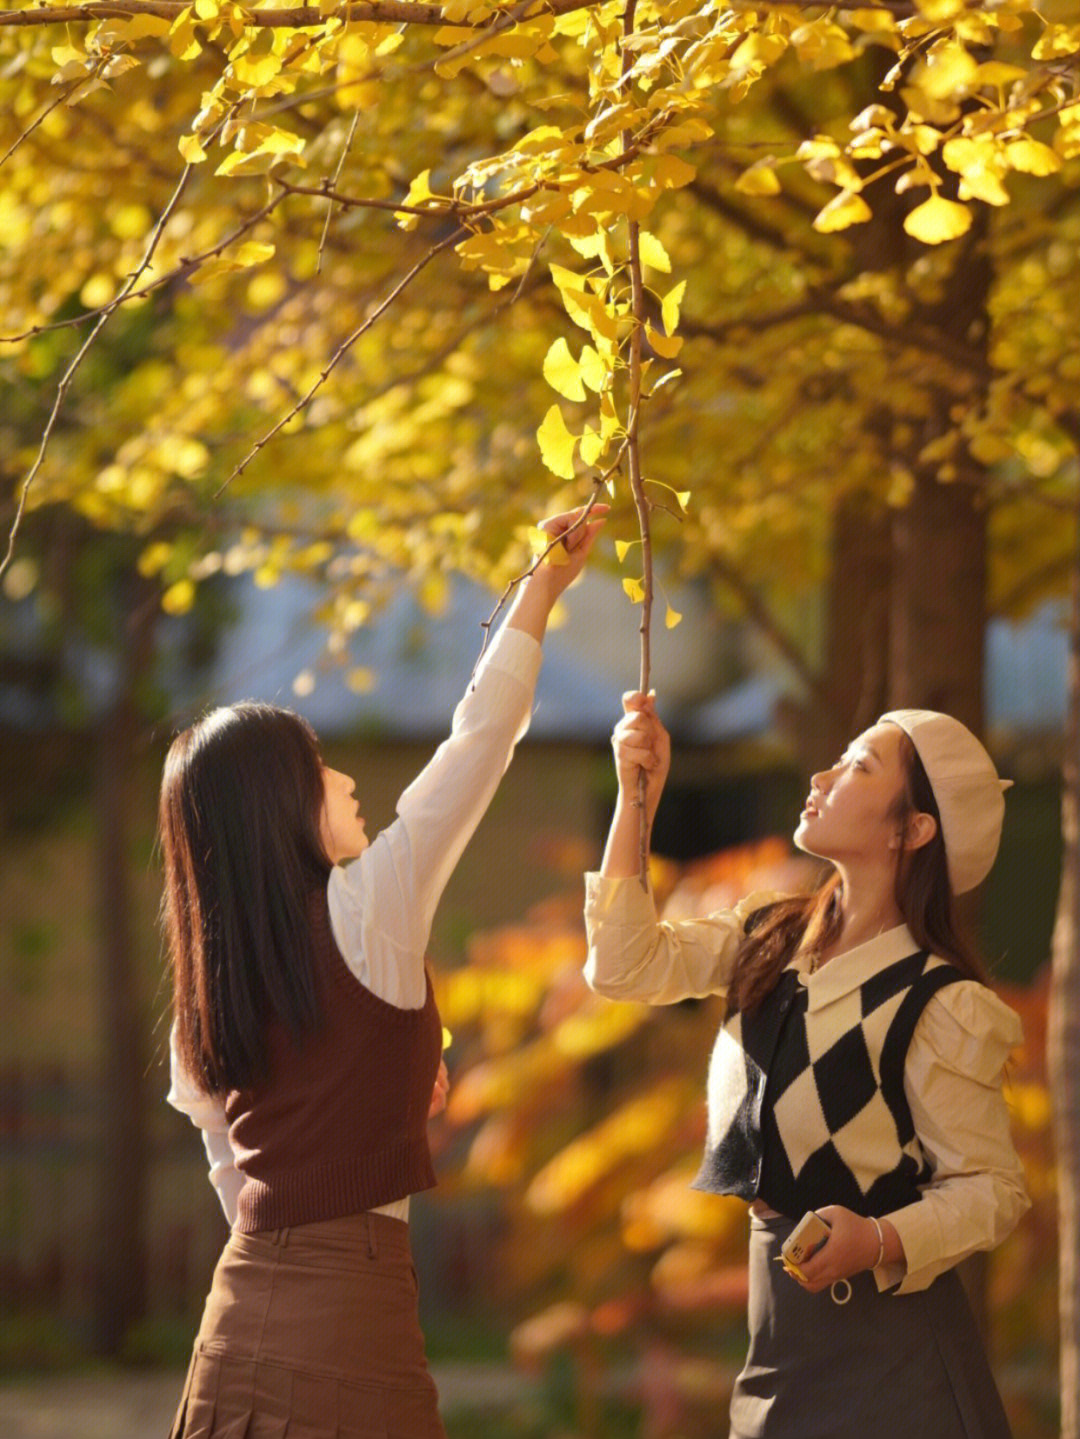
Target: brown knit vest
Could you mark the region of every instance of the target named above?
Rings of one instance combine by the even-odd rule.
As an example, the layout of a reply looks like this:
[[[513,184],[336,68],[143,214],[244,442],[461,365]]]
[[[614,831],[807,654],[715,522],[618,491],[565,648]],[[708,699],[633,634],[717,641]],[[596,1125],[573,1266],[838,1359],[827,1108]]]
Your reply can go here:
[[[321,1025],[298,1045],[278,1021],[271,1022],[268,1033],[269,1064],[266,1077],[253,1087],[227,1094],[225,1104],[230,1140],[243,1178],[234,1228],[244,1233],[279,1228],[340,1217],[381,1206],[436,1184],[427,1138],[427,1117],[441,1054],[441,1025],[429,977],[425,1005],[417,1010],[399,1008],[371,993],[348,969],[334,941],[324,892],[312,906],[313,952],[322,1011]]]

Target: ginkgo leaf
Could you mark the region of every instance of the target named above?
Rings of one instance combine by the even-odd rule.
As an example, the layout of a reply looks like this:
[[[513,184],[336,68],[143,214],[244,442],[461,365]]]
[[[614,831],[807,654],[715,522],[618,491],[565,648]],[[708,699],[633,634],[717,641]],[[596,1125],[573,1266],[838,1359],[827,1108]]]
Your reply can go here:
[[[683,617],[682,613],[678,612],[668,603],[666,608],[665,619],[665,625],[667,629],[673,629],[680,623]]]
[[[187,164],[197,164],[206,160],[207,156],[200,139],[197,135],[185,135],[178,141],[178,150]]]
[[[645,328],[647,341],[652,349],[663,358],[673,358],[679,354],[684,342],[682,337],[665,335],[656,330],[647,322]]]
[[[1062,161],[1059,155],[1049,146],[1030,137],[1024,137],[1008,143],[1005,150],[1005,158],[1009,166],[1014,170],[1039,176],[1046,176],[1061,169]]]
[[[641,543],[640,539],[636,541],[618,540],[615,540],[615,547],[618,559],[620,563],[625,559],[626,555],[633,546]]]
[[[734,182],[735,189],[742,193],[753,196],[768,196],[780,193],[781,185],[774,168],[776,163],[775,157],[770,155],[762,158],[743,171]]]
[[[926,244],[938,244],[958,237],[966,232],[972,224],[972,214],[967,206],[935,195],[911,211],[905,218],[903,224],[906,232]]]
[[[583,464],[590,467],[594,465],[607,448],[607,439],[596,430],[586,426],[580,441],[580,454]]]
[[[665,248],[660,240],[649,231],[641,231],[639,235],[639,252],[642,263],[650,268],[666,273],[670,273],[672,268],[671,261]]]
[[[575,475],[574,454],[578,439],[568,430],[559,405],[555,404],[550,407],[537,431],[537,437],[543,462],[552,473],[561,478],[570,479]]]
[[[869,206],[860,194],[847,190],[842,190],[826,204],[813,221],[813,229],[823,233],[830,233],[845,229],[855,224],[866,222],[873,217]]]
[[[575,360],[564,337],[560,336],[550,346],[543,362],[542,372],[546,381],[556,392],[573,401],[585,400],[586,394],[579,362]]]
[[[631,600],[636,603],[643,602],[645,593],[643,580],[626,577],[622,581],[622,586],[625,592]]]
[[[165,590],[161,598],[161,607],[167,613],[173,615],[181,615],[190,611],[194,603],[196,592],[194,583],[188,577],[175,582]]]
[[[596,393],[600,393],[608,379],[610,371],[599,353],[593,346],[586,344],[582,350],[579,363],[579,371],[584,384]]]
[[[686,288],[686,281],[681,281],[662,299],[661,312],[662,319],[666,333],[670,336],[677,330],[680,316],[680,309]]]

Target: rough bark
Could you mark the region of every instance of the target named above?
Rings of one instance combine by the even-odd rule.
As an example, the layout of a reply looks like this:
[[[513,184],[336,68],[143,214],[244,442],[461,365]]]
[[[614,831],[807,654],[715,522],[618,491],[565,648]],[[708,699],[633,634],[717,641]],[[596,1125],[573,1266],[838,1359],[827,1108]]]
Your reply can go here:
[[[1073,571],[1070,625],[1069,710],[1063,766],[1062,809],[1063,859],[1060,894],[1052,942],[1052,972],[1048,1036],[1048,1067],[1053,1105],[1053,1123],[1056,1153],[1059,1226],[1059,1275],[1061,1439],[1080,1439],[1080,544]]]

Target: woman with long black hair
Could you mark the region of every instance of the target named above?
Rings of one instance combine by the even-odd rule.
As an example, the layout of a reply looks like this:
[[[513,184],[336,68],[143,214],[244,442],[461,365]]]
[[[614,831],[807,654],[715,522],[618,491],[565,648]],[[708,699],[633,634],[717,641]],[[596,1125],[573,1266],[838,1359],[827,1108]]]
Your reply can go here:
[[[638,875],[638,774],[644,768],[646,820],[652,825],[670,763],[670,742],[650,696],[632,693],[613,737],[620,791],[601,870],[587,877],[588,982],[606,996],[660,1003],[722,993],[727,1007],[709,1066],[707,1143],[695,1187],[750,1202],[750,1348],[732,1395],[729,1439],[1008,1439],[1009,1425],[954,1265],[969,1254],[999,1244],[1029,1205],[1002,1092],[1003,1065],[1022,1035],[1017,1016],[987,987],[983,965],[959,928],[953,897],[981,884],[997,855],[1006,788],[978,739],[952,717],[921,710],[891,711],[853,741],[837,764],[814,776],[794,837],[799,848],[830,863],[827,878],[810,896],[751,895],[732,909],[677,923],[661,922]],[[810,1258],[787,1263],[781,1248],[809,1213],[826,1222],[828,1234]]]
[[[424,958],[436,904],[528,724],[544,632],[551,606],[582,569],[603,519],[598,505],[586,522],[577,511],[544,522],[549,535],[564,538],[565,564],[543,563],[524,581],[455,713],[451,735],[398,801],[396,821],[369,843],[352,779],[325,766],[311,726],[287,709],[243,703],[214,711],[174,739],[166,761],[160,797],[160,828],[165,867],[164,922],[173,975],[172,1083],[168,1099],[200,1128],[231,1234],[216,1270],[171,1439],[220,1439],[301,1434],[307,1439],[440,1439],[444,1434],[417,1316],[417,1286],[409,1246],[409,1196],[434,1184],[426,1120],[445,1095],[441,1026]]]

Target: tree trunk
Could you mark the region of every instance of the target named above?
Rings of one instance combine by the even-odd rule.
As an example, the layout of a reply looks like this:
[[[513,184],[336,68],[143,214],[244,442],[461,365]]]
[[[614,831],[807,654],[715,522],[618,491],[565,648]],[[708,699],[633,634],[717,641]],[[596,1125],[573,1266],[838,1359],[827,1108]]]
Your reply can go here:
[[[1069,706],[1063,767],[1062,806],[1063,861],[1060,892],[1052,943],[1052,973],[1048,1035],[1048,1068],[1053,1107],[1057,1173],[1059,1228],[1059,1271],[1061,1439],[1080,1439],[1080,524],[1078,520],[1078,548],[1073,573],[1070,623]]]
[[[152,659],[157,600],[142,582],[131,581],[124,608],[125,622],[115,699],[102,719],[97,738],[95,801],[96,809],[97,887],[103,1049],[98,1241],[99,1263],[96,1302],[95,1346],[101,1354],[115,1357],[133,1323],[145,1315],[147,1298],[145,1228],[148,1146],[144,1091],[147,1053],[145,1016],[131,913],[130,859],[137,794],[136,774],[142,734],[137,693]]]
[[[986,615],[986,517],[977,488],[969,483],[942,484],[924,471],[917,476],[912,502],[895,517],[890,629],[889,702],[892,708],[912,707],[936,710],[953,715],[978,734],[983,725],[984,658]]]

